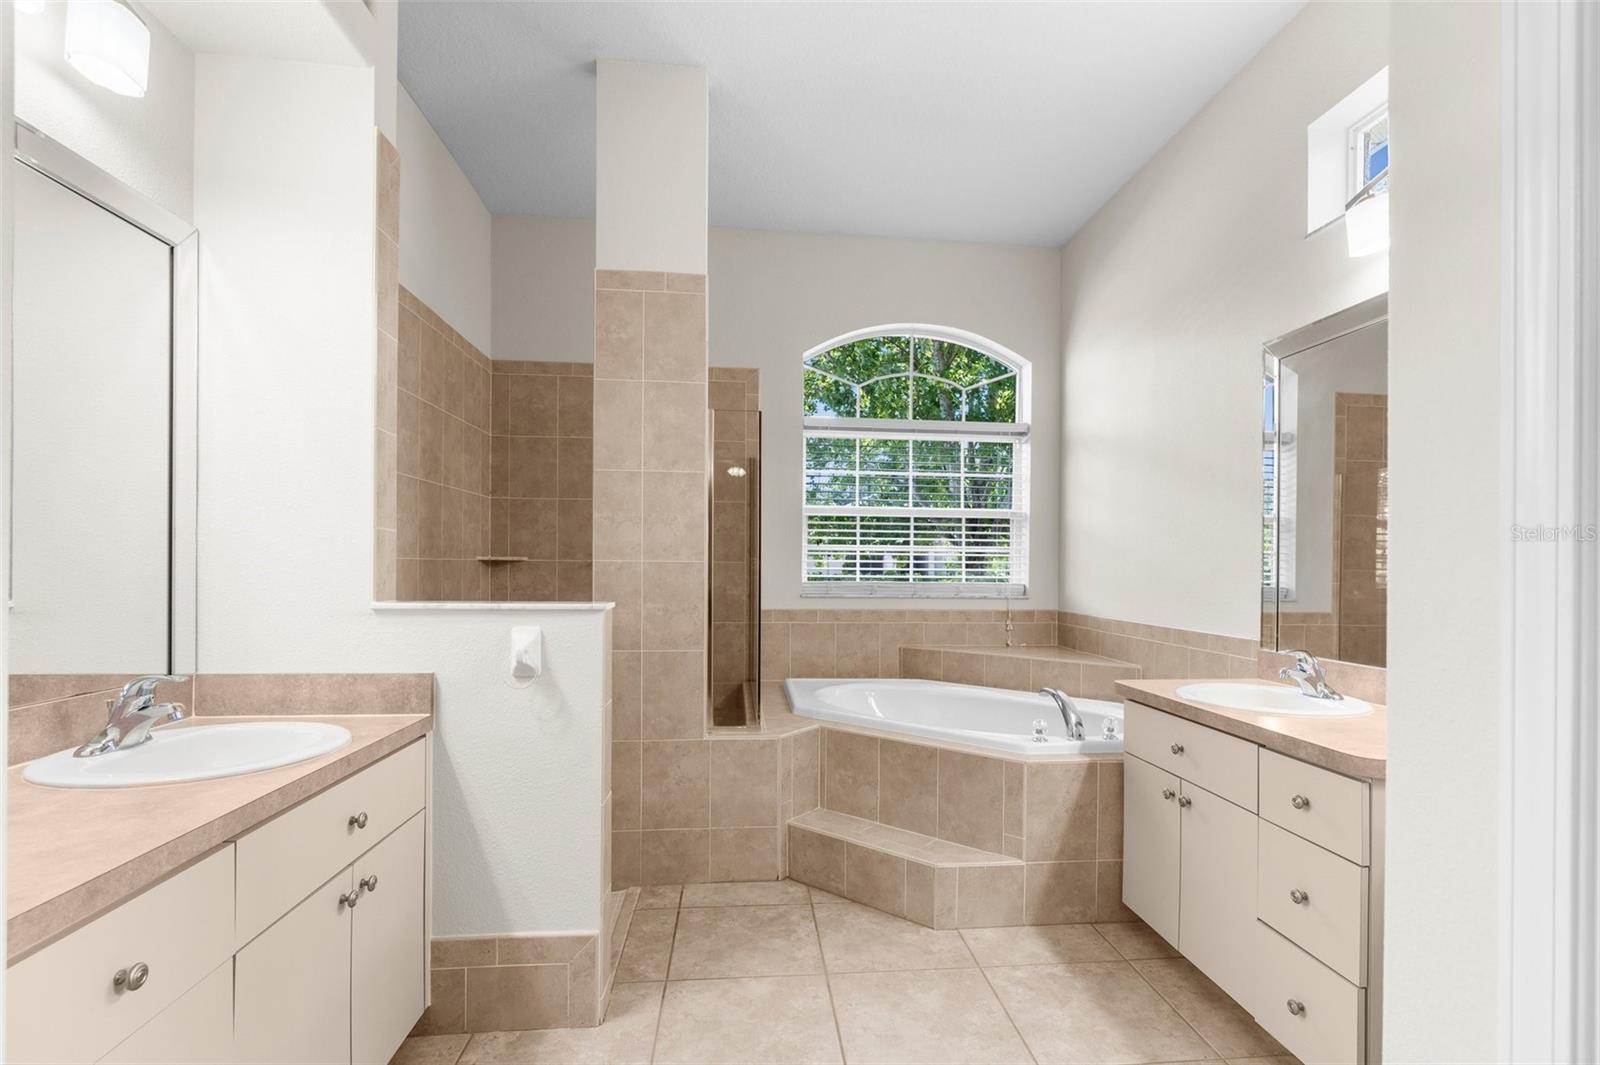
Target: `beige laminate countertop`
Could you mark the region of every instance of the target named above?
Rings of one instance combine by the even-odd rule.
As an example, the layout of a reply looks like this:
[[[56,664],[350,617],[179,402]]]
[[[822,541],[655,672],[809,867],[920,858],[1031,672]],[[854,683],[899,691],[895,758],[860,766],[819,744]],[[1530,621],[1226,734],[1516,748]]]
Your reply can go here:
[[[351,732],[351,744],[323,756],[281,768],[214,780],[121,789],[70,789],[42,787],[23,781],[21,764],[9,770],[7,933],[8,963],[123,902],[225,842],[244,833],[304,799],[348,777],[432,730],[430,714],[376,715],[309,715],[300,719],[340,724]],[[282,719],[229,716],[225,719],[199,717],[189,724]]]
[[[1117,680],[1116,689],[1126,698],[1239,737],[1279,753],[1343,774],[1371,780],[1386,778],[1386,706],[1376,703],[1371,714],[1354,717],[1313,717],[1261,714],[1178,698],[1177,689],[1200,680],[1180,679],[1172,680]]]

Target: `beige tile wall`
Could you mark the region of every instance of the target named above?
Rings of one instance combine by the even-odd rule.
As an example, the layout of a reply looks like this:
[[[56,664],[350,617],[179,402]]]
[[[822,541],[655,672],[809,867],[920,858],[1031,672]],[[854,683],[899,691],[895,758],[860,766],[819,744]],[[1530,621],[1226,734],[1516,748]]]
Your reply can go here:
[[[821,807],[1025,862],[1023,867],[998,868],[984,874],[985,883],[960,886],[968,908],[981,905],[997,915],[991,923],[976,918],[963,923],[1044,924],[1132,920],[1121,904],[1122,823],[1122,765],[1120,759],[1085,759],[1046,763],[999,758],[823,727]]]
[[[1138,665],[1146,678],[1210,678],[1253,677],[1257,675],[1256,640],[1154,626],[1062,611],[1058,622],[1059,645]]]
[[[1057,612],[1052,610],[1011,610],[1009,634],[1005,609],[908,610],[831,608],[762,610],[761,679],[770,682],[796,677],[898,677],[901,646],[1004,647],[1008,641],[1025,646],[1055,646],[1057,642]]]
[[[490,569],[477,559],[489,553],[491,382],[491,361],[404,287],[399,288],[397,560],[397,598],[403,601],[487,600],[490,592]]]
[[[592,599],[593,369],[591,364],[500,359],[492,362],[492,438],[489,554],[528,559],[490,566],[490,598],[496,601],[588,601]]]
[[[1337,648],[1332,657],[1345,661],[1381,666],[1386,664],[1387,557],[1387,511],[1385,478],[1387,467],[1387,396],[1379,394],[1336,393],[1335,398],[1335,466],[1337,490],[1334,513],[1335,600],[1337,616]]]
[[[899,676],[1035,692],[1047,686],[1084,698],[1120,700],[1115,687],[1116,680],[1139,678],[1143,671],[1136,665],[1066,648],[996,648],[974,647],[960,649],[908,646],[900,648]]]
[[[711,366],[709,370],[709,395],[713,418],[711,606],[710,674],[712,719],[716,725],[741,726],[756,717],[758,675],[752,665],[759,622],[757,578],[751,564],[759,537],[759,370]],[[750,475],[737,479],[726,472],[733,466],[744,467]]]
[[[374,599],[381,601],[395,600],[397,593],[398,394],[399,294],[399,200],[400,160],[394,145],[380,132],[377,136],[377,206],[375,297],[377,312],[375,424],[374,542]]]
[[[433,939],[431,957],[431,1003],[414,1028],[411,1035],[427,1035],[594,1026],[598,1023],[599,990],[598,936],[592,932],[567,935],[451,938]]]
[[[108,720],[107,703],[133,675],[106,675],[43,674],[10,676],[8,698],[8,765],[15,765],[87,742],[103,728]],[[156,696],[159,701],[179,703],[195,711],[193,680],[158,686]]]

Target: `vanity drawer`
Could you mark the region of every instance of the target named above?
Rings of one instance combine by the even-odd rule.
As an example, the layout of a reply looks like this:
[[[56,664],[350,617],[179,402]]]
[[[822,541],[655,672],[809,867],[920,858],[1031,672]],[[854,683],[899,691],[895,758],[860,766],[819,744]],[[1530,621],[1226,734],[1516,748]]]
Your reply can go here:
[[[236,946],[243,946],[312,892],[425,806],[425,756],[423,742],[415,742],[237,839],[238,882]]]
[[[1355,984],[1366,987],[1368,870],[1267,822],[1259,822],[1257,917]]]
[[[1296,1057],[1306,1063],[1362,1063],[1365,1057],[1366,992],[1343,978],[1267,926],[1258,922],[1259,999],[1253,1012],[1258,1023]]]
[[[1370,865],[1370,787],[1366,782],[1345,776],[1263,749],[1260,755],[1260,815],[1265,819],[1361,865]]]
[[[86,1062],[101,1058],[230,958],[233,946],[234,848],[228,845],[9,968],[7,975],[7,1059],[18,1062]],[[138,988],[119,989],[113,976],[142,962],[148,973]]]
[[[1156,766],[1193,783],[1252,812],[1257,809],[1257,748],[1253,743],[1128,700],[1125,704],[1125,750]]]

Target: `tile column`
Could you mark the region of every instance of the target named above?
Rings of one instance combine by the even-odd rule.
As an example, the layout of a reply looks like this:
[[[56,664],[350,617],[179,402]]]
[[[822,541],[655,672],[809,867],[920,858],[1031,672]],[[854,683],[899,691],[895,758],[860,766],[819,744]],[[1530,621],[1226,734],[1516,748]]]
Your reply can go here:
[[[593,546],[595,598],[614,601],[612,791],[604,813],[612,835],[613,885],[706,880],[710,873],[709,754],[706,732],[708,496],[706,273],[706,84],[703,70],[602,60],[598,65],[595,326]]]

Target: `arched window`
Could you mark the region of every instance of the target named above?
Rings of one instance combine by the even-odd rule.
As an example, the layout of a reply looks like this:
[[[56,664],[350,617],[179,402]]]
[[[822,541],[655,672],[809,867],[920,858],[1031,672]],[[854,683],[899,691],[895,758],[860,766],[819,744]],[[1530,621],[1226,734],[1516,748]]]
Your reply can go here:
[[[1011,596],[1025,594],[1027,577],[1028,362],[999,346],[960,331],[924,326],[890,326],[848,334],[810,351],[804,358],[803,582],[807,595]]]

